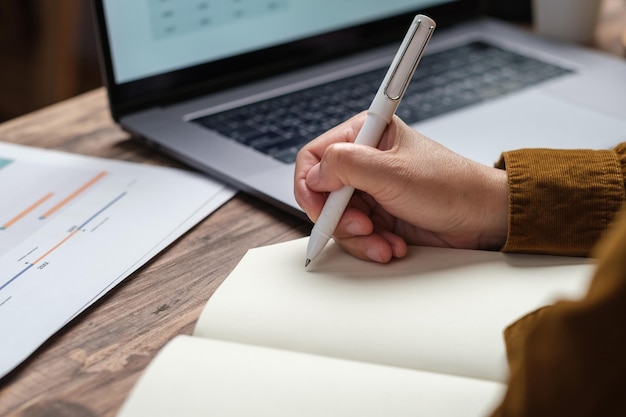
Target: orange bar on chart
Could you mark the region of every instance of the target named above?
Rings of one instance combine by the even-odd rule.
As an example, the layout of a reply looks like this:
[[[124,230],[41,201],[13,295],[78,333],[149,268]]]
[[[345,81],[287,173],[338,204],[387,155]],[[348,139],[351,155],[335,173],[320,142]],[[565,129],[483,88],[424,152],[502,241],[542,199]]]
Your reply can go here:
[[[91,186],[93,185],[107,174],[107,171],[102,171],[97,175],[93,178],[84,184],[60,202],[45,213],[39,218],[43,219],[49,217],[72,200]]]
[[[0,230],[4,230],[10,227],[29,213],[38,207],[44,202],[54,195],[52,191],[41,198],[16,216],[0,227]]]
[[[79,231],[79,229],[75,229],[61,241],[55,245],[50,249],[38,258],[31,264],[35,265],[39,263],[39,262],[57,249],[67,241],[74,235]]]

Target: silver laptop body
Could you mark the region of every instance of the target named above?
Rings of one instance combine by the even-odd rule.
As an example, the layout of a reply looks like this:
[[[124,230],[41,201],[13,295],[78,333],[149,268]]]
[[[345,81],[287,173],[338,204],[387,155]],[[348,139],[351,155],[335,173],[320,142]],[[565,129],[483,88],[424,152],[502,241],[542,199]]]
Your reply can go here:
[[[198,86],[198,72],[187,72],[197,87],[197,93],[184,85],[185,69],[181,68],[144,76],[146,80],[119,81],[116,77],[115,55],[111,46],[114,31],[137,19],[124,18],[122,22],[113,22],[116,13],[107,13],[107,7],[113,5],[122,12],[126,2],[101,0],[96,3],[111,109],[116,121],[142,141],[197,169],[299,216],[303,215],[293,197],[293,162],[278,159],[229,137],[228,128],[216,130],[196,122],[250,104],[388,66],[405,30],[414,14],[423,13],[444,21],[457,12],[461,18],[477,6],[475,1],[432,1],[420,2],[363,0],[364,8],[369,4],[390,3],[392,12],[381,22],[363,20],[351,27],[309,36],[311,50],[333,44],[334,36],[338,43],[357,32],[380,30],[393,24],[393,33],[366,33],[365,37],[385,39],[385,44],[375,44],[356,52],[332,54],[300,64],[280,62],[284,68],[274,71],[266,69],[275,57],[289,57],[290,48],[307,48],[307,38],[274,47],[243,53],[247,57],[256,54],[249,62],[262,62],[262,76],[254,77],[254,68],[244,68],[229,79],[228,74],[216,77],[220,85]],[[607,148],[626,139],[626,61],[576,46],[540,38],[514,26],[490,19],[472,18],[465,22],[438,25],[422,63],[415,73],[417,78],[428,57],[470,43],[487,44],[547,63],[564,71],[550,79],[464,106],[452,105],[449,111],[412,123],[415,128],[460,154],[489,165],[495,162],[502,151],[524,147],[591,148]],[[262,19],[261,13],[284,13],[285,20],[297,12],[300,3],[295,0],[269,1],[241,0],[251,15],[240,15],[258,24]],[[449,84],[444,82],[436,89],[432,89],[433,80],[422,93],[416,91],[414,100],[423,104],[440,104]],[[173,39],[181,45],[187,34],[162,26],[158,28],[153,24],[150,35],[155,44]],[[209,81],[212,76],[211,64],[200,63],[187,71],[203,68]],[[205,7],[230,7],[230,2],[204,1]],[[172,14],[155,15],[155,9],[144,20],[170,18]],[[254,8],[257,3],[268,3],[270,8],[263,12]],[[342,3],[328,0],[328,8],[341,7]],[[252,32],[243,32],[241,36],[254,37],[256,33]],[[169,84],[178,94],[167,94]],[[367,99],[362,109],[370,105]],[[408,2],[419,6],[407,7]]]

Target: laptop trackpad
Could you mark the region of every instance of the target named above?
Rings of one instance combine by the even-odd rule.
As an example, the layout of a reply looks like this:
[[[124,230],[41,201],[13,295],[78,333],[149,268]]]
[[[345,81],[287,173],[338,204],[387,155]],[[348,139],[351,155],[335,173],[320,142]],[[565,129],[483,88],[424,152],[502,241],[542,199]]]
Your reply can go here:
[[[533,147],[564,148],[581,148],[604,149],[609,148],[626,139],[626,121],[604,115],[540,91],[535,90],[521,93],[479,105],[472,108],[413,125],[418,130],[456,152],[476,161],[492,166],[502,151]]]

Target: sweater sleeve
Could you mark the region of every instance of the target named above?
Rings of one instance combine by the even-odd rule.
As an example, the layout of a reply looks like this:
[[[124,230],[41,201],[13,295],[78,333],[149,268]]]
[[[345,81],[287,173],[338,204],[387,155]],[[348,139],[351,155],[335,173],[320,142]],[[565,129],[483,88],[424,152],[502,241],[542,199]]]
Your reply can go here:
[[[547,416],[590,417],[626,416],[626,399],[624,395],[624,376],[626,372],[626,331],[623,325],[626,314],[626,211],[617,216],[610,229],[594,249],[593,254],[597,259],[597,268],[586,295],[580,299],[562,300],[527,315],[507,328],[504,335],[506,342],[510,373],[507,392],[492,417],[530,417]]]
[[[509,215],[507,240],[501,251],[576,256],[588,256],[592,247],[607,228],[626,199],[625,185],[626,171],[626,143],[622,143],[612,150],[582,150],[526,149],[504,152],[496,167],[507,170],[509,193]]]

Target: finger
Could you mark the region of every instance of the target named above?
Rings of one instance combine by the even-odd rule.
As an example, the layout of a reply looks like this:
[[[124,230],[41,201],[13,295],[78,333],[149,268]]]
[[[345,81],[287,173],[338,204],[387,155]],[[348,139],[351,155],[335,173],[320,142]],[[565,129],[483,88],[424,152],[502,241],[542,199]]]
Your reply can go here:
[[[399,259],[406,256],[408,249],[407,245],[400,237],[388,232],[381,234],[372,234],[364,236],[355,236],[343,239],[335,238],[335,241],[343,250],[360,259],[370,261],[381,263],[387,263],[395,258]]]
[[[294,173],[294,195],[297,203],[314,222],[318,217],[326,197],[325,195],[320,195],[308,185],[306,179],[309,172],[317,166],[322,158],[327,147],[334,143],[341,142],[349,142],[354,140],[358,133],[365,117],[365,112],[356,116],[326,132],[303,147],[297,156]]]
[[[380,235],[376,234],[372,234],[364,236],[357,236],[341,239],[335,237],[335,241],[343,250],[360,259],[370,261],[381,263],[388,263],[393,257],[393,251],[387,240]]]
[[[297,180],[294,184],[294,194],[296,202],[300,206],[307,216],[312,222],[316,222],[320,215],[326,199],[326,194],[315,192],[306,186],[305,180]]]
[[[333,234],[334,237],[341,239],[345,239],[357,236],[364,236],[372,234],[374,230],[373,224],[366,212],[352,207],[348,207],[342,216]]]
[[[388,170],[393,168],[387,161],[385,154],[376,148],[348,143],[335,143],[328,146],[319,164],[315,165],[308,173],[306,179],[307,186],[311,189],[319,192],[336,190],[345,185],[349,185],[357,189],[365,191],[371,195],[375,195],[389,177]]]
[[[383,263],[389,262],[392,258],[403,258],[408,253],[408,247],[406,241],[401,237],[389,231],[384,231],[380,233],[357,233],[359,234],[342,233],[338,229],[334,235],[334,239],[340,247],[347,252],[360,259]],[[365,227],[362,231],[365,232],[368,230],[365,222],[359,224]],[[347,225],[340,224],[339,229]],[[371,221],[368,226],[371,230]],[[349,223],[349,225],[353,225],[357,223]],[[348,214],[356,214],[356,212]]]
[[[356,116],[324,133],[304,146],[299,152],[296,159],[295,170],[295,178],[304,178],[310,169],[321,161],[326,150],[330,146],[335,143],[349,142],[353,142],[357,135],[365,118],[365,114],[360,114]]]
[[[399,259],[405,257],[408,251],[408,247],[405,240],[399,236],[393,233],[387,232],[382,232],[381,235],[388,243],[391,249],[393,258],[397,258]]]
[[[361,112],[344,122],[332,128],[304,146],[299,153],[306,155],[310,155],[319,161],[322,157],[327,147],[334,143],[345,142],[353,142],[361,128],[366,116],[366,112]]]
[[[371,147],[352,143],[361,127],[366,114],[362,114],[352,119],[352,131],[349,135],[352,140],[327,142],[323,155],[317,155],[320,159],[319,163],[312,167],[307,174],[307,185],[317,191],[333,191],[344,185],[348,185],[375,195],[384,185],[397,168],[391,155],[385,152],[411,139],[416,133],[396,116],[385,130],[377,147]]]

